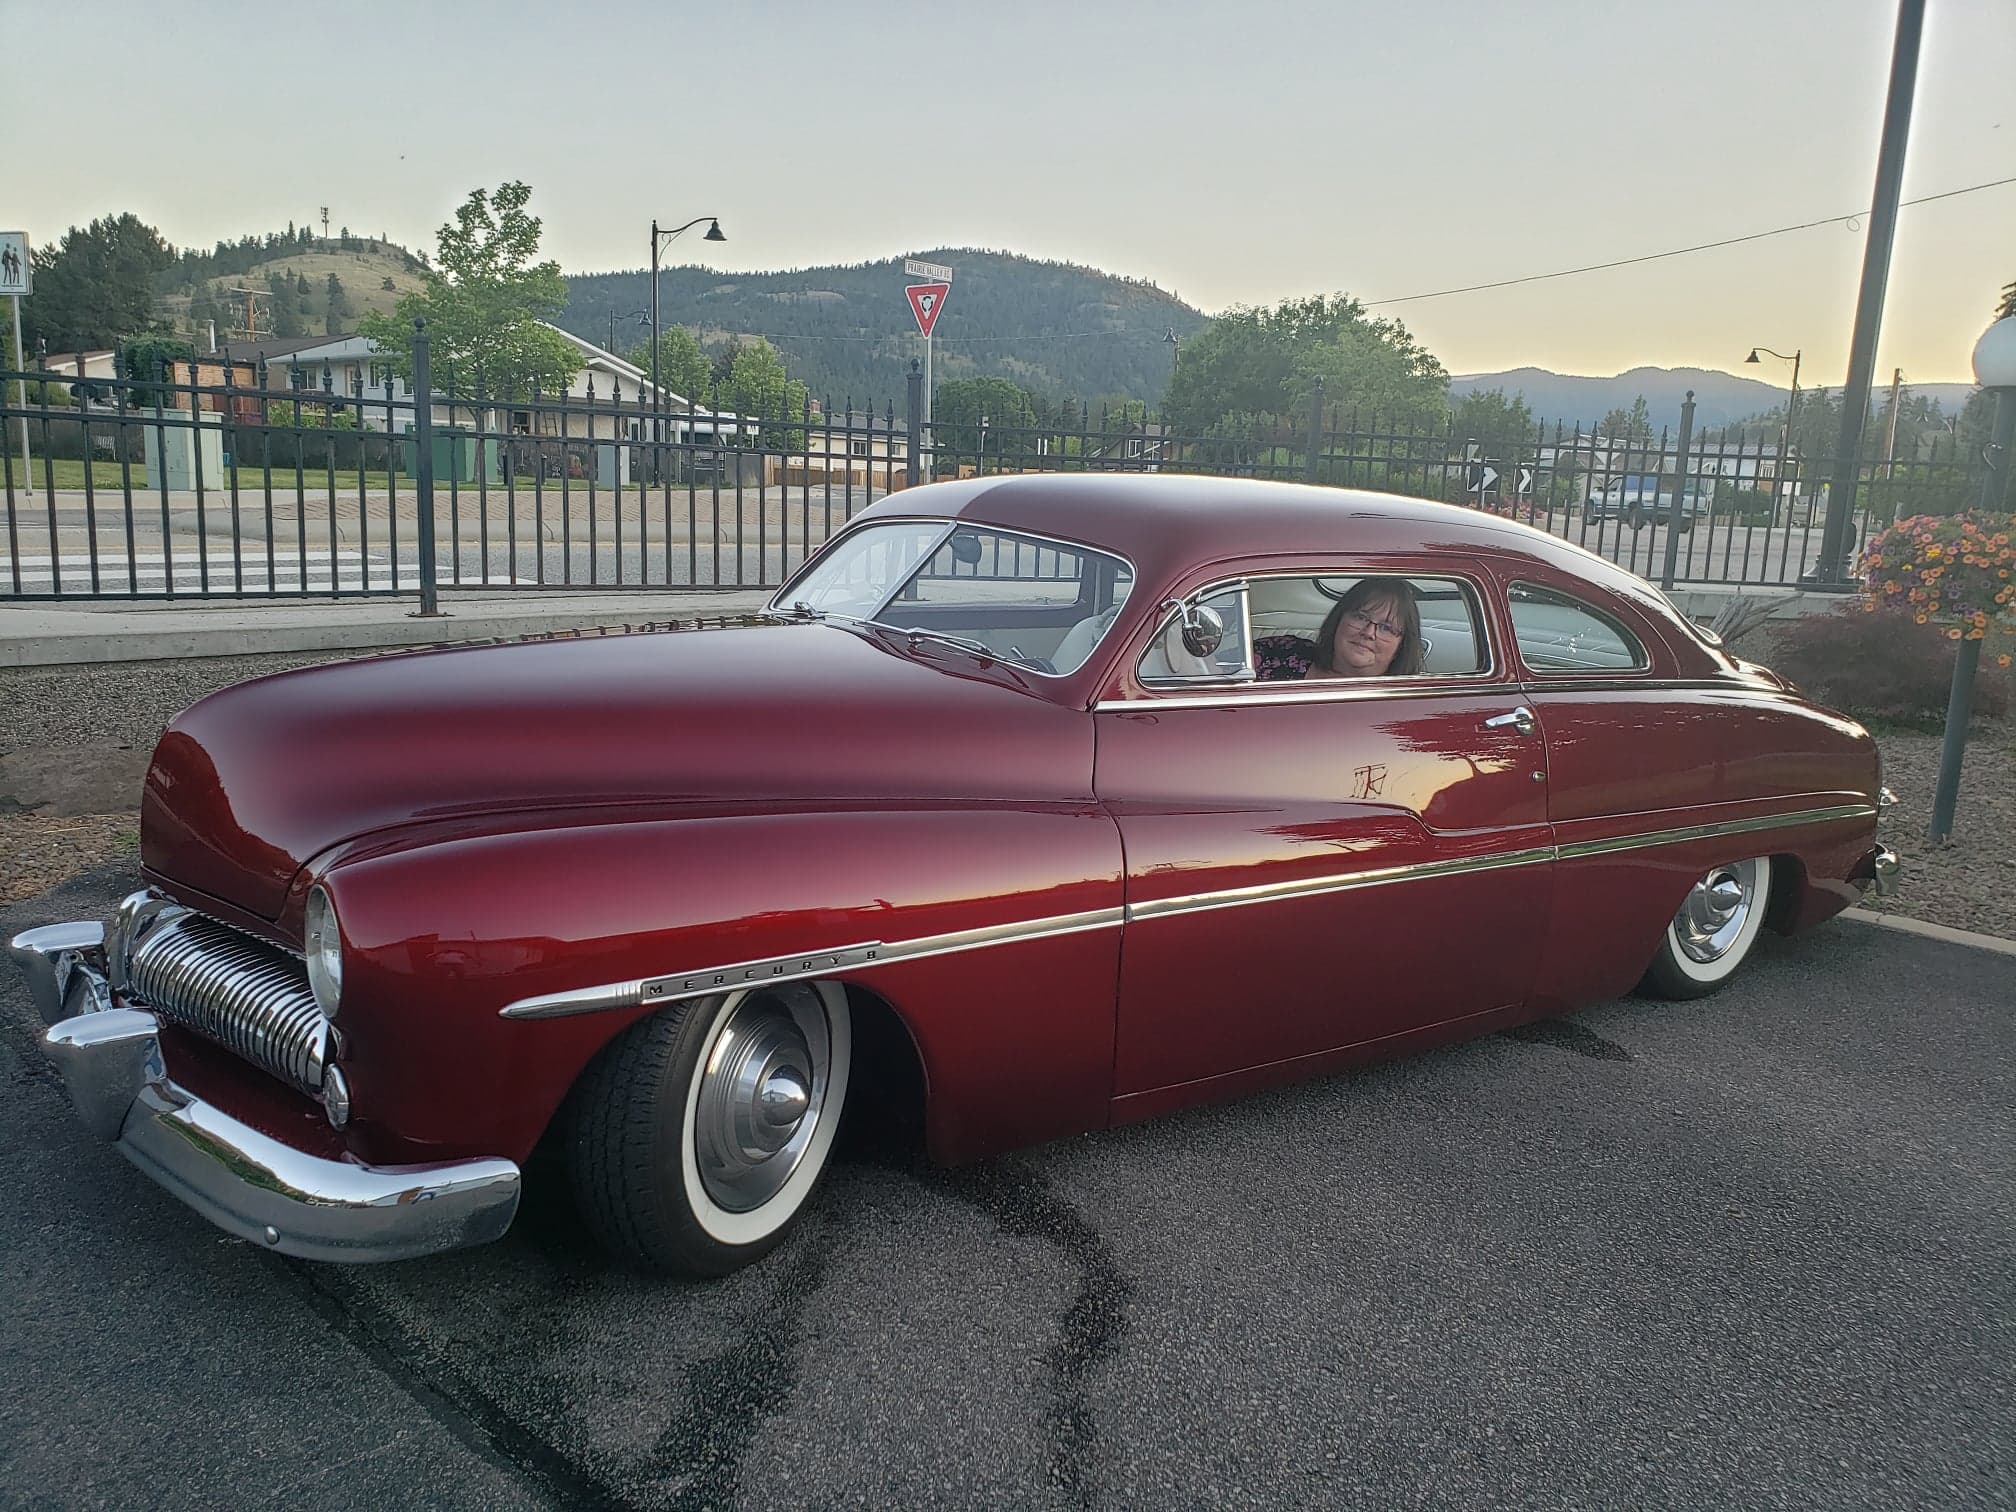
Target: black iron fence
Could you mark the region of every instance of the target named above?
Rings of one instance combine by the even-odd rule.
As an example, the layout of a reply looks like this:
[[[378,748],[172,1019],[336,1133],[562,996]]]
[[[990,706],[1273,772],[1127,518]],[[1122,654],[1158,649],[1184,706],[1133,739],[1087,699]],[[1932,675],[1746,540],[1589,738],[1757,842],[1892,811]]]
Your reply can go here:
[[[422,345],[411,386],[374,363],[278,368],[199,358],[150,383],[48,373],[0,374],[0,485],[6,504],[0,599],[133,599],[420,594],[427,608],[439,589],[768,587],[779,583],[856,512],[885,495],[932,479],[1031,472],[1207,473],[1375,489],[1441,500],[1527,521],[1663,583],[1794,585],[1830,560],[1846,576],[1867,533],[1898,516],[1961,510],[1978,499],[1982,466],[1952,437],[1862,466],[1845,531],[1827,543],[1828,466],[1786,447],[1780,435],[1694,434],[1690,415],[1668,431],[1607,436],[1560,424],[1486,438],[1439,426],[1392,426],[1312,399],[1306,421],[1176,435],[1135,406],[1012,425],[975,415],[926,421],[915,375],[902,404],[803,403],[790,413],[748,414],[698,396],[655,403],[647,384],[589,378],[562,394],[489,385],[481,374],[428,373]]]

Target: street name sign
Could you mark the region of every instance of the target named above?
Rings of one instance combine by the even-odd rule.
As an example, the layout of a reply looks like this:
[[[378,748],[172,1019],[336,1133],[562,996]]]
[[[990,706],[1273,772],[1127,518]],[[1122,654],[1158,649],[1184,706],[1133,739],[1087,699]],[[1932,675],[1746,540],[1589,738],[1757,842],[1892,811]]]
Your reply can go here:
[[[950,284],[954,275],[952,268],[934,263],[915,259],[906,259],[904,269],[907,276]]]

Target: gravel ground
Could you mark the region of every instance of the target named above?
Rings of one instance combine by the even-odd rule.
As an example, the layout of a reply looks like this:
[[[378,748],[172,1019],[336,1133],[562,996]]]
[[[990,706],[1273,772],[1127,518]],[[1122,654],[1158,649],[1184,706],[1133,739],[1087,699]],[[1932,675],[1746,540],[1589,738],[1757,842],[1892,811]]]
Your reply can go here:
[[[92,665],[56,670],[42,668],[0,669],[0,706],[8,711],[0,726],[0,905],[34,896],[91,867],[137,851],[139,776],[144,773],[144,757],[174,714],[207,693],[247,678],[357,656],[358,652],[334,652]],[[91,752],[94,766],[118,768],[128,778],[123,795],[100,780],[74,784],[71,775],[26,759],[54,752]],[[75,802],[74,785],[96,789],[95,801]]]
[[[0,904],[32,896],[87,868],[136,849],[139,759],[176,712],[210,691],[252,677],[360,655],[344,651],[90,666],[68,669],[0,669],[0,705],[10,712],[0,731]],[[2016,931],[2016,721],[1981,725],[1969,743],[1952,843],[1934,850],[1925,843],[1941,743],[1939,735],[1892,730],[1879,735],[1887,783],[1901,799],[1884,823],[1885,837],[1906,859],[1903,890],[1890,900],[1868,899],[1866,906],[1955,927],[2008,937]],[[66,774],[22,773],[19,759],[36,752],[99,751],[118,777],[132,770],[130,802],[111,797],[80,803],[63,791]]]
[[[1877,736],[1884,763],[1884,780],[1900,800],[1882,824],[1884,840],[1903,855],[1904,871],[1900,893],[1885,900],[1869,894],[1863,907],[2003,937],[2016,936],[2016,725],[2006,721],[1979,726],[1969,739],[1955,812],[1953,837],[1945,846],[1933,847],[1927,841],[1942,744],[1940,735],[1889,731]]]

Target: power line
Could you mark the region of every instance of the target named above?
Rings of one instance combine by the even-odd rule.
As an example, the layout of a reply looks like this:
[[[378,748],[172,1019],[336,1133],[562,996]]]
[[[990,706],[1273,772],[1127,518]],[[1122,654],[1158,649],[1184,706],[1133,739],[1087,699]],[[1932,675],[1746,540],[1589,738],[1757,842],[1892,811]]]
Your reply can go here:
[[[1870,213],[1866,210],[1659,252],[1551,272],[1364,302],[1367,308],[1417,301],[1555,279],[1665,259],[1764,239],[1823,226],[1855,221]],[[1902,202],[1906,205],[1917,205],[2016,183],[2016,175]]]
[[[1752,242],[1820,227],[1856,221],[1872,212],[1865,210],[1657,252],[1549,272],[1389,298],[1361,302],[1367,309],[1551,280],[1682,256]],[[1145,331],[1107,330],[990,336],[938,336],[938,341],[963,343],[1031,341],[1115,337],[1148,340]],[[856,334],[803,333],[787,335],[751,332],[773,342],[832,341],[888,341],[907,334],[899,331]],[[1904,206],[1914,206],[2016,184],[2016,175],[1903,201]]]

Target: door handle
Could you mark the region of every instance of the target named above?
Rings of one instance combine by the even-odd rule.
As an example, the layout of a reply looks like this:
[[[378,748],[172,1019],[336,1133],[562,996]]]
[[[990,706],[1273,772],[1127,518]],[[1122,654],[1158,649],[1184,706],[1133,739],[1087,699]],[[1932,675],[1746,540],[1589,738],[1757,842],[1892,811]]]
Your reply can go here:
[[[1483,726],[1488,729],[1512,729],[1522,736],[1532,736],[1538,728],[1536,717],[1530,707],[1521,705],[1508,712],[1487,718]]]

